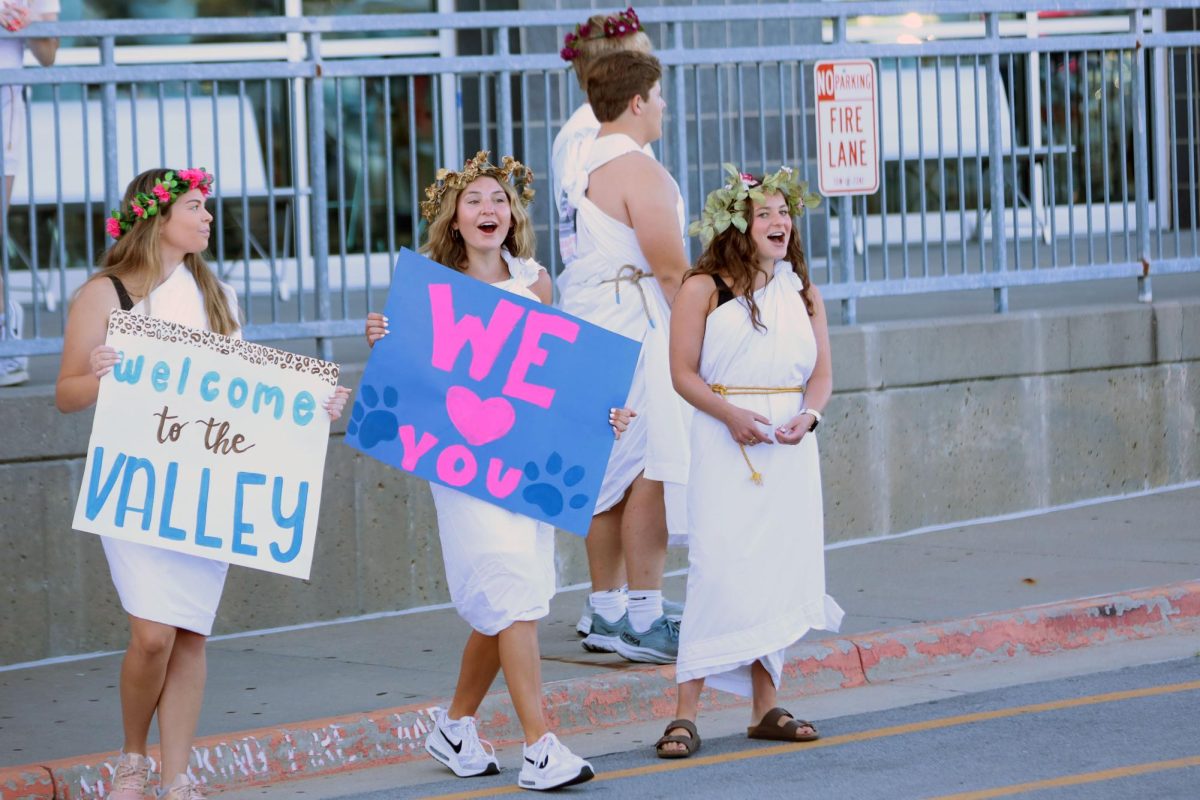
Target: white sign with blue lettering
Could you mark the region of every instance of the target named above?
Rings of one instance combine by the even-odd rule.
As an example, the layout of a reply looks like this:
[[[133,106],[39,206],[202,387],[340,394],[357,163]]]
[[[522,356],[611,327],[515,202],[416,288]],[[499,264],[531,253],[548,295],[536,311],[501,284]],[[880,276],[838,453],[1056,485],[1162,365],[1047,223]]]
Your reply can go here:
[[[107,342],[122,354],[122,361],[102,379],[73,526],[79,530],[305,579],[309,576],[317,524],[330,421],[321,404],[337,384],[338,365],[136,314],[116,310],[110,319]]]

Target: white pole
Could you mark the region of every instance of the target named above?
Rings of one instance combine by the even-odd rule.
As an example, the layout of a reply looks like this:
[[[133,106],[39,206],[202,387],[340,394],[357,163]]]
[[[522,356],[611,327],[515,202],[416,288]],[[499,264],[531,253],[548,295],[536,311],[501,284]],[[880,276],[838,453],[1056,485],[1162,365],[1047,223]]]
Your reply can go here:
[[[293,78],[292,83],[293,117],[291,121],[293,136],[292,145],[295,149],[295,189],[309,187],[306,81],[302,78]],[[302,269],[312,260],[311,237],[311,219],[310,204],[298,195],[296,199],[297,219],[297,271]],[[287,33],[287,61],[292,62],[305,61],[306,49],[303,35],[298,33]],[[285,17],[302,18],[302,0],[285,0]]]

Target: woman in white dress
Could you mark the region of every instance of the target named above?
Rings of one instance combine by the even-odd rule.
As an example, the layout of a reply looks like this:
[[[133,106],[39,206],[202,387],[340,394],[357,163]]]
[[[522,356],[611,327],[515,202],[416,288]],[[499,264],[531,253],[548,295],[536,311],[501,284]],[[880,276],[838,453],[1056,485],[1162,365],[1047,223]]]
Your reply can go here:
[[[105,344],[110,311],[119,308],[230,336],[240,336],[236,294],[213,274],[200,254],[207,249],[212,218],[204,204],[214,179],[202,169],[177,170],[151,169],[137,176],[126,189],[120,211],[107,220],[106,231],[117,240],[104,255],[100,269],[81,287],[73,301],[66,325],[61,366],[56,386],[56,406],[64,413],[86,410],[95,404],[102,379],[120,359],[117,351]],[[228,567],[226,563],[102,536],[111,575],[130,623],[130,639],[121,667],[120,686],[124,742],[108,796],[112,800],[141,800],[148,790],[149,762],[146,756],[149,727],[156,712],[160,732],[162,785],[169,800],[194,800],[203,796],[186,773],[206,679],[205,645],[219,603]],[[341,387],[323,404],[332,419],[338,418],[350,391]]]
[[[548,728],[543,711],[537,620],[547,615],[555,587],[553,527],[436,483],[431,483],[448,586],[458,614],[473,628],[463,653],[457,685],[449,708],[432,710],[434,725],[426,740],[426,751],[461,778],[499,773],[498,761],[489,743],[479,738],[474,715],[501,669],[526,738],[518,784],[524,789],[549,790],[584,782],[595,776],[590,763],[572,753]],[[544,268],[535,261],[532,223],[525,208],[533,196],[531,171],[508,156],[497,168],[482,150],[458,172],[439,170],[439,179],[427,189],[421,211],[429,223],[423,253],[433,260],[493,286],[550,305],[553,285]],[[366,338],[371,347],[388,333],[388,320],[374,311],[366,319]],[[613,408],[609,419],[616,435],[627,428],[632,411]]]
[[[655,747],[660,758],[688,757],[700,747],[695,723],[703,685],[752,697],[750,738],[808,742],[818,737],[814,726],[775,706],[786,649],[811,629],[837,630],[843,612],[825,592],[823,512],[817,443],[813,432],[833,391],[827,321],[820,293],[811,283],[794,218],[819,201],[786,168],[758,180],[728,165],[729,183],[709,195],[702,218],[691,231],[700,233],[707,246],[675,297],[670,338],[672,380],[678,393],[697,409],[692,426],[687,512],[691,521],[687,597],[680,633],[677,715]]]

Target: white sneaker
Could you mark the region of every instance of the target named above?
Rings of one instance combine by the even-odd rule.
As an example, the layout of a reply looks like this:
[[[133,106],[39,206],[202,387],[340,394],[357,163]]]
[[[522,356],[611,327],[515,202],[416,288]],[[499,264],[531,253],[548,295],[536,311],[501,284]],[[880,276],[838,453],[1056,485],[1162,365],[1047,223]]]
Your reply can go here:
[[[551,790],[586,782],[594,777],[595,773],[590,763],[574,754],[552,733],[548,732],[533,745],[523,747],[523,762],[518,781],[519,788],[542,791]]]
[[[453,771],[459,777],[469,777],[498,774],[500,770],[497,758],[490,743],[478,737],[475,717],[467,716],[457,720],[449,720],[445,709],[435,708],[429,711],[435,725],[426,738],[425,749],[430,755]]]
[[[585,601],[581,615],[575,627],[575,629],[580,636],[586,637],[591,633],[592,623],[592,616],[594,612],[590,599],[590,595],[585,595]]]
[[[147,791],[150,767],[150,761],[144,754],[122,753],[115,767],[114,774],[109,791],[106,796],[110,800],[144,800]]]

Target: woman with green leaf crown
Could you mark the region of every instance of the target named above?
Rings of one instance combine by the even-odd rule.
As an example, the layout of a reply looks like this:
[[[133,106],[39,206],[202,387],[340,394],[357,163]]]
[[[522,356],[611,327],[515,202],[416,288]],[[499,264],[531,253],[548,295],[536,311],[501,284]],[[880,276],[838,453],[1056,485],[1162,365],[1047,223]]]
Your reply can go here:
[[[785,167],[760,179],[727,165],[728,183],[709,194],[701,218],[689,231],[700,236],[706,248],[678,291],[671,315],[670,354],[672,380],[677,392],[699,412],[693,417],[687,506],[690,523],[687,599],[680,631],[677,715],[655,747],[660,758],[688,757],[700,747],[696,724],[698,699],[704,685],[753,698],[748,737],[803,742],[817,738],[816,727],[775,706],[786,649],[812,629],[837,630],[843,612],[825,592],[822,496],[815,429],[833,390],[827,321],[820,293],[811,283],[795,219],[821,201]]]

